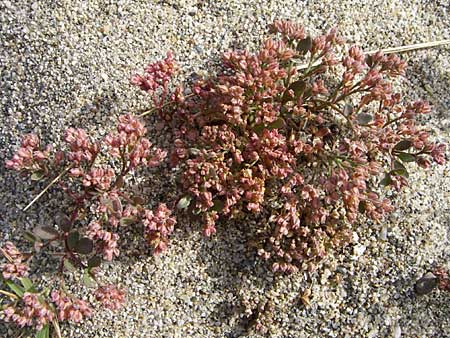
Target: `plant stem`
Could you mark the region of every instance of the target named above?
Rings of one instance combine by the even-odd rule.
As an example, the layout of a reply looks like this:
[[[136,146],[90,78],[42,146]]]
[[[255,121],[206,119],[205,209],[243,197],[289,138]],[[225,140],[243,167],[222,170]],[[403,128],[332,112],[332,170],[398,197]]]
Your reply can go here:
[[[38,199],[44,195],[49,188],[53,185],[66,173],[73,167],[73,163],[66,168],[57,176],[35,197],[23,210],[23,211],[27,211]]]
[[[6,291],[2,290],[0,290],[0,294],[2,294],[14,299],[19,299],[17,295],[16,297],[16,295]]]
[[[161,109],[169,105],[175,103],[172,101],[168,101],[170,102],[167,102],[158,107],[154,107],[147,109],[149,110],[145,110],[139,115],[137,116],[142,117],[143,117],[159,109]],[[197,94],[192,93],[190,94],[189,94],[184,97],[186,99],[194,96]]]

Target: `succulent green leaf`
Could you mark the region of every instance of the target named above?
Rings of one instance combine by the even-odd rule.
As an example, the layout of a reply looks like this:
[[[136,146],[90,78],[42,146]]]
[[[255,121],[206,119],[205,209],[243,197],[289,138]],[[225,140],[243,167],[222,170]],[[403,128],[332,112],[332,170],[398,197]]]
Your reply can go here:
[[[219,212],[223,210],[224,206],[224,202],[222,200],[218,199],[216,199],[215,201],[214,199],[214,204],[212,208],[213,211],[215,211]]]
[[[88,254],[92,252],[94,247],[93,242],[90,238],[84,237],[80,239],[79,239],[75,247],[75,251],[79,253],[80,254]]]
[[[23,235],[24,239],[25,239],[30,242],[33,243],[35,243],[37,240],[36,236],[34,236],[31,232],[27,231],[25,231]]]
[[[294,90],[295,96],[297,98],[302,95],[306,88],[306,82],[301,80],[297,80],[289,85],[288,89]]]
[[[47,323],[46,326],[45,324],[39,332],[38,331],[35,337],[38,338],[49,338],[49,326]]]
[[[393,149],[397,151],[404,151],[408,149],[412,146],[412,142],[409,140],[402,140],[395,145]]]
[[[354,109],[353,105],[348,103],[344,105],[343,111],[344,115],[348,116],[352,114]]]
[[[136,222],[135,218],[131,217],[124,217],[120,219],[120,225],[125,226],[130,225]]]
[[[263,123],[259,123],[261,124],[258,124],[253,127],[253,131],[258,135],[261,135],[262,131],[265,129],[265,125]]]
[[[56,217],[55,221],[58,226],[59,226],[61,230],[65,232],[69,232],[71,230],[72,224],[71,220],[70,219],[67,215],[63,213],[59,213]]]
[[[415,292],[419,295],[424,295],[429,293],[438,286],[439,280],[435,275],[430,272],[429,272],[417,281],[414,287]]]
[[[52,240],[57,238],[58,236],[59,238],[59,233],[55,228],[48,226],[37,226],[33,231],[35,235],[41,239],[46,240]]]
[[[76,246],[79,240],[80,236],[79,232],[78,231],[74,231],[70,233],[69,234],[67,238],[67,244],[70,250],[73,250]]]
[[[309,36],[304,39],[298,42],[298,43],[296,47],[297,51],[302,53],[305,54],[312,48],[312,40],[310,36]]]
[[[395,160],[394,163],[394,170],[390,171],[393,173],[397,175],[399,175],[408,178],[409,176],[409,174],[405,166],[399,161]]]
[[[275,121],[269,124],[268,127],[269,130],[277,129],[282,128],[285,124],[284,120],[281,118],[280,118]]]
[[[92,256],[88,261],[88,267],[91,268],[97,267],[101,265],[102,260],[100,256]]]
[[[415,156],[411,154],[402,152],[403,153],[397,153],[396,155],[401,161],[406,162],[414,162],[415,160]]]
[[[31,176],[31,180],[36,181],[37,181],[41,180],[44,176],[44,172],[42,171],[38,171],[34,172]]]
[[[71,263],[69,259],[64,259],[64,263],[63,263],[66,270],[70,271],[71,272],[75,272],[77,270],[73,264]]]
[[[19,297],[23,297],[25,290],[21,287],[10,280],[6,280],[5,282],[10,289]]]
[[[372,67],[373,63],[373,59],[372,55],[367,55],[365,59],[366,64],[370,67]]]
[[[117,179],[115,185],[118,189],[122,188],[124,185],[124,180],[123,176],[121,176],[117,177]]]
[[[123,211],[123,207],[121,202],[119,198],[112,200],[112,207],[114,211],[114,212],[119,213],[121,213]]]
[[[364,113],[360,113],[362,114],[358,114],[358,117],[357,115],[356,119],[358,123],[358,124],[362,125],[366,125],[370,123],[373,119],[372,115]]]
[[[141,196],[134,196],[133,199],[133,204],[136,205],[142,205],[146,202],[145,201]]]
[[[180,209],[185,209],[189,206],[192,199],[192,197],[188,195],[181,198],[177,204],[177,208]]]
[[[20,281],[23,286],[26,292],[27,291],[28,291],[34,288],[34,286],[31,280],[28,278],[22,277],[24,278],[20,278]]]
[[[390,174],[388,173],[386,174],[385,174],[384,178],[380,181],[380,185],[383,186],[387,186],[391,184],[392,183],[392,179]]]
[[[88,271],[85,271],[83,275],[82,280],[83,284],[87,287],[94,287],[96,282],[95,281],[89,274]]]

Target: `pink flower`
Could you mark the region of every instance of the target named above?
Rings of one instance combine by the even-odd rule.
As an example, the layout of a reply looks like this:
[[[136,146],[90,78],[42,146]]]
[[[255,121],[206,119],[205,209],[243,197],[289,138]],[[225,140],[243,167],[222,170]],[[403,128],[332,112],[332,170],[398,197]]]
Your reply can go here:
[[[85,175],[83,181],[83,185],[86,187],[90,187],[97,188],[101,190],[106,190],[110,187],[112,182],[115,177],[115,173],[113,169],[109,167],[105,167],[97,168],[93,167],[95,168],[91,168],[90,172]]]
[[[125,295],[124,291],[118,288],[114,285],[108,285],[100,287],[95,291],[95,295],[96,299],[106,307],[112,310],[116,310],[122,307],[125,301]]]
[[[299,25],[296,24],[290,21],[284,20],[277,20],[273,22],[273,23],[270,27],[271,31],[273,32],[280,33],[284,36],[292,40],[301,40],[305,38],[306,37],[305,32],[303,26]]]
[[[29,267],[25,262],[24,264],[25,258],[12,242],[6,242],[3,248],[1,249],[3,254],[7,257],[9,263],[5,263],[0,266],[2,271],[3,278],[10,279],[24,277],[28,275]]]
[[[175,73],[178,69],[178,65],[174,62],[173,54],[169,52],[164,60],[150,64],[145,68],[145,73],[143,76],[139,75],[134,75],[131,79],[131,83],[139,87],[143,90],[147,92],[152,93],[156,90],[161,87],[166,87],[171,78]]]
[[[58,290],[54,290],[51,294],[51,298],[53,303],[55,304],[58,315],[58,319],[62,321],[67,320],[72,321],[77,323],[82,321],[83,317],[88,317],[92,315],[92,311],[88,304],[84,301],[76,298],[72,296],[70,297],[63,292]]]
[[[147,241],[154,249],[155,255],[166,249],[168,240],[168,236],[173,232],[174,226],[176,222],[175,218],[169,216],[173,213],[167,208],[166,204],[160,203],[155,211],[145,209],[145,217],[142,222],[145,228],[145,237]]]
[[[50,322],[54,319],[54,313],[47,303],[41,301],[38,294],[27,292],[25,292],[22,299],[23,303],[16,306],[8,306],[1,311],[0,311],[3,315],[3,320],[6,322],[12,322],[21,327],[30,326],[34,326],[37,330],[41,330],[43,326]]]
[[[82,129],[67,128],[65,136],[65,141],[68,143],[70,151],[68,154],[68,159],[78,165],[81,162],[86,161],[88,162],[93,160],[99,150],[99,146],[91,142],[86,132]]]
[[[94,221],[90,223],[87,230],[87,234],[92,240],[99,241],[96,245],[103,254],[103,258],[108,261],[112,261],[114,257],[119,256],[120,252],[118,246],[119,235],[105,230],[102,228],[99,222]]]

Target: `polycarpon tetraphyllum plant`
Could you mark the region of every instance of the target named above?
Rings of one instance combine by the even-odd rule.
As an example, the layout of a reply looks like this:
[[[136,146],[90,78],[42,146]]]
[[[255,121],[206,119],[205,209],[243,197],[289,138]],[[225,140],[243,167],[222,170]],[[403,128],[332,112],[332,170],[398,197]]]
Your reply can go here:
[[[425,101],[404,103],[392,85],[392,80],[405,74],[405,64],[397,55],[384,55],[381,51],[367,56],[355,45],[346,50],[335,29],[315,39],[307,36],[302,26],[286,21],[276,21],[269,27],[273,36],[265,41],[258,52],[236,51],[224,53],[223,70],[219,75],[195,81],[188,90],[181,86],[173,88],[170,83],[178,68],[170,52],[164,60],[148,65],[143,75],[134,75],[130,81],[151,96],[153,107],[142,116],[155,111],[173,140],[168,162],[180,173],[180,199],[159,204],[155,210],[146,209],[146,200],[126,188],[126,176],[141,166],[156,167],[166,158],[166,151],[153,146],[146,136],[146,129],[139,116],[120,115],[116,130],[100,141],[94,141],[84,130],[69,128],[64,136],[68,148],[57,151],[43,145],[36,135],[26,135],[19,149],[6,166],[36,180],[53,179],[71,200],[71,208],[58,215],[55,225],[40,226],[24,236],[34,244],[34,252],[21,253],[10,241],[1,249],[6,261],[2,266],[3,281],[13,292],[1,291],[13,301],[3,305],[1,315],[6,321],[37,328],[42,337],[48,336],[50,322],[58,329],[57,320],[79,321],[93,312],[89,304],[69,294],[63,282],[60,289],[39,291],[27,276],[32,257],[45,249],[60,259],[59,272],[81,270],[86,286],[97,284],[95,298],[106,307],[116,310],[124,301],[124,291],[113,285],[103,285],[95,276],[103,260],[110,261],[119,255],[117,227],[140,223],[147,243],[158,253],[165,249],[176,222],[171,205],[201,218],[204,235],[213,236],[220,219],[241,218],[253,214],[258,216],[257,229],[248,229],[257,236],[254,241],[258,254],[269,262],[274,271],[294,272],[300,269],[314,269],[316,263],[333,249],[342,247],[352,239],[352,226],[361,214],[379,222],[393,207],[379,186],[399,190],[407,184],[408,169],[444,163],[445,146],[431,141],[428,133],[416,120],[432,110]]]
[[[25,232],[25,238],[33,243],[34,251],[22,253],[9,241],[0,249],[7,262],[1,265],[3,281],[14,293],[2,292],[14,301],[3,305],[1,315],[6,322],[13,322],[20,327],[35,327],[43,338],[48,336],[50,323],[57,329],[58,321],[80,322],[84,317],[92,314],[91,305],[69,293],[64,282],[64,272],[81,272],[83,282],[87,288],[97,288],[93,292],[96,300],[105,307],[114,310],[120,308],[125,300],[124,290],[114,285],[105,285],[95,276],[104,261],[111,261],[120,254],[118,228],[140,223],[144,226],[142,235],[157,254],[166,248],[169,234],[173,231],[175,221],[166,205],[162,203],[154,210],[147,209],[145,199],[126,188],[126,177],[140,167],[157,167],[164,159],[167,153],[156,147],[145,137],[146,129],[141,119],[131,115],[123,115],[118,118],[117,129],[98,142],[93,141],[83,129],[68,128],[65,135],[66,149],[55,151],[50,147],[44,147],[37,135],[31,134],[25,136],[19,149],[6,166],[36,180],[51,178],[54,172],[61,172],[58,185],[67,195],[71,203],[69,207],[55,216],[55,225],[39,225],[31,232]],[[45,250],[59,260],[57,284],[60,288],[39,290],[29,277],[31,259]],[[115,164],[110,166],[103,163]]]
[[[405,74],[406,63],[395,55],[384,55],[381,51],[367,56],[355,45],[346,50],[335,29],[315,39],[307,36],[303,27],[287,21],[275,21],[270,28],[275,37],[266,40],[258,52],[239,51],[225,53],[223,57],[224,71],[220,75],[194,82],[187,96],[180,85],[169,95],[166,89],[167,78],[160,74],[175,69],[171,54],[166,60],[147,68],[145,74],[134,77],[132,82],[151,95],[158,104],[156,110],[172,131],[174,148],[170,151],[170,163],[181,168],[181,188],[186,194],[178,201],[178,207],[203,217],[203,233],[209,237],[216,232],[218,218],[230,219],[251,213],[268,217],[258,223],[257,251],[259,255],[270,262],[274,271],[294,272],[301,268],[314,268],[314,262],[321,259],[333,248],[340,247],[352,239],[351,227],[360,213],[378,222],[394,208],[380,191],[380,185],[399,190],[407,184],[408,170],[415,163],[422,168],[428,168],[432,162],[443,165],[445,146],[431,141],[428,132],[418,124],[417,118],[432,111],[429,104],[423,101],[404,103],[392,85],[392,80]],[[154,83],[163,83],[163,90],[156,89]]]

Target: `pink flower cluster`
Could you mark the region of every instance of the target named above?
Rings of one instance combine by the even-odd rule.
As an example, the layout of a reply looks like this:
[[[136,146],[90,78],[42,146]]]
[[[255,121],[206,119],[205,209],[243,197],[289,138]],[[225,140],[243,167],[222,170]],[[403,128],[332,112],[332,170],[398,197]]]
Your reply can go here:
[[[25,259],[21,252],[20,252],[12,242],[6,242],[4,246],[1,250],[4,256],[7,258],[8,262],[1,265],[2,274],[4,279],[10,279],[23,277],[28,275],[28,271],[29,269],[28,264],[24,263]]]
[[[306,37],[303,27],[288,21],[275,21],[270,30],[281,35],[281,40],[267,39],[256,54],[245,51],[225,53],[223,58],[226,71],[216,77],[195,82],[192,86],[193,96],[173,103],[172,118],[166,121],[173,131],[174,147],[170,157],[172,164],[183,168],[182,184],[192,201],[191,209],[202,216],[205,236],[214,234],[216,221],[221,217],[235,217],[248,211],[271,216],[255,231],[266,236],[257,251],[263,258],[271,260],[273,269],[288,272],[295,271],[306,263],[323,258],[331,248],[342,246],[353,238],[348,224],[355,222],[360,213],[378,221],[393,208],[389,201],[381,196],[373,179],[386,171],[382,183],[397,189],[407,184],[407,163],[414,162],[425,169],[433,161],[441,165],[445,159],[445,146],[431,142],[426,131],[417,125],[416,116],[430,112],[429,105],[421,101],[405,105],[393,90],[391,79],[404,74],[406,65],[398,56],[378,52],[367,57],[358,46],[351,46],[340,61],[334,54],[334,47],[344,42],[333,28],[327,34],[313,38]],[[325,83],[329,81],[328,71],[342,76],[337,83]],[[310,65],[304,70],[297,69],[298,62]],[[358,102],[354,106],[348,102]]]
[[[88,173],[84,175],[83,180],[83,186],[88,187],[96,188],[100,190],[108,190],[113,182],[115,175],[115,170],[110,167],[106,166],[104,167],[92,167]]]
[[[54,319],[54,314],[48,304],[39,300],[39,295],[33,293],[25,292],[22,298],[23,306],[21,307],[8,306],[0,312],[3,316],[3,320],[7,322],[12,322],[21,327],[29,326],[30,327],[34,327],[38,330],[42,329],[42,327]]]
[[[270,26],[270,28],[271,32],[276,33],[280,33],[287,38],[291,40],[301,40],[305,38],[306,36],[305,32],[304,27],[293,22],[284,20],[275,20]]]
[[[114,310],[120,309],[123,305],[125,301],[125,295],[124,291],[118,288],[114,285],[109,285],[105,286],[102,286],[97,289],[95,293],[96,300],[109,309]]]
[[[166,152],[158,148],[152,148],[152,144],[148,139],[144,137],[146,130],[143,123],[136,117],[132,115],[123,115],[119,117],[117,132],[110,133],[105,139],[106,144],[110,147],[110,154],[115,157],[122,157],[124,161],[128,164],[127,170],[133,169],[142,164],[149,167],[154,167],[158,165],[163,161],[167,154]]]
[[[131,83],[137,86],[141,89],[151,94],[159,88],[162,87],[166,90],[167,85],[171,78],[175,73],[178,69],[178,65],[174,62],[173,54],[169,52],[164,60],[150,64],[145,68],[145,73],[143,76],[139,75],[134,75],[131,79]]]
[[[145,210],[145,216],[142,222],[145,228],[145,237],[147,241],[154,249],[154,253],[157,254],[163,251],[167,248],[168,236],[173,232],[174,226],[176,222],[175,218],[169,216],[173,213],[167,207],[165,203],[160,203],[155,211]]]
[[[92,311],[88,304],[83,300],[70,297],[63,292],[58,290],[54,290],[51,294],[51,298],[52,302],[56,305],[57,315],[58,313],[58,319],[62,321],[67,320],[72,321],[77,323],[82,321],[84,317],[88,317],[92,315]]]
[[[92,240],[99,241],[98,245],[99,251],[103,253],[103,257],[105,260],[112,261],[115,256],[119,256],[120,250],[119,252],[118,245],[119,235],[105,230],[102,228],[99,222],[93,221],[88,225],[87,234]]]
[[[13,156],[11,160],[7,160],[5,164],[7,168],[19,171],[24,171],[32,173],[39,173],[44,177],[50,170],[49,165],[52,164],[57,166],[64,160],[64,154],[61,152],[57,152],[52,159],[51,154],[53,149],[51,145],[46,146],[45,149],[40,146],[40,141],[37,135],[33,134],[27,134],[22,138],[21,146]]]
[[[69,151],[67,155],[68,159],[72,162],[78,165],[83,162],[92,162],[98,154],[99,150],[99,145],[91,142],[85,130],[82,129],[68,128],[65,134],[65,140],[69,146]]]

